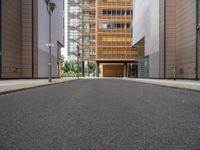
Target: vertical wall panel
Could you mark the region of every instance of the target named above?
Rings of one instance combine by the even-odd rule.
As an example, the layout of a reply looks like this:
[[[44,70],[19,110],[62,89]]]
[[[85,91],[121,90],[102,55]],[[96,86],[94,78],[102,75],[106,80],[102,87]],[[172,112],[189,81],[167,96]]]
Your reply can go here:
[[[159,57],[160,67],[159,65],[160,73],[160,78],[164,78],[164,25],[165,21],[164,16],[165,18],[164,9],[164,0],[160,0],[159,3],[159,15],[160,13],[159,18],[159,55],[160,59]]]
[[[176,11],[177,11],[176,20],[176,58],[177,70],[176,70],[178,79],[179,78],[195,78],[196,50],[196,10],[196,1],[180,0],[176,0],[177,4]]]
[[[0,0],[0,80],[2,77],[2,29],[1,31],[2,27],[2,18],[1,20],[2,16],[1,18],[2,14],[2,0]]]
[[[176,70],[177,78],[195,78],[196,56],[195,50],[196,40],[196,20],[195,7],[196,1],[180,0],[166,0],[166,15],[164,10],[165,10],[164,4],[165,0],[160,0],[159,2],[147,1],[143,1],[136,1],[134,7],[135,7],[134,20],[133,26],[135,31],[133,31],[133,44],[136,44],[141,38],[145,37],[145,56],[153,54],[154,49],[150,46],[150,43],[155,46],[154,42],[157,41],[151,36],[156,33],[151,33],[151,27],[155,27],[152,21],[154,20],[151,16],[151,11],[155,6],[159,8],[159,29],[157,37],[159,37],[158,47],[159,55],[159,62],[160,78],[164,78],[164,71],[165,67],[164,66],[165,62],[166,62],[166,78],[173,78],[175,63],[176,65]],[[164,45],[166,41],[166,56],[164,52],[165,47]],[[150,62],[150,73],[152,69],[151,64],[151,59]],[[157,64],[152,62],[152,65],[154,66]],[[153,5],[154,4],[159,4],[159,6]],[[151,57],[155,60],[156,54],[155,57]],[[166,60],[164,63],[164,58],[166,58]],[[165,20],[165,15],[166,17],[166,23]]]
[[[33,13],[33,24],[34,26],[33,31],[34,33],[33,32],[34,36],[33,34],[34,41],[33,46],[34,62],[34,77],[37,78],[38,78],[38,0],[32,0],[33,2],[34,7],[33,10],[34,8]]]
[[[166,78],[173,78],[174,69],[175,65],[175,60],[176,42],[176,1],[174,0],[167,0],[166,7]]]
[[[25,78],[32,78],[32,0],[22,0],[22,77]]]
[[[198,78],[200,78],[200,29],[198,32]],[[198,0],[199,1],[198,12],[197,11],[198,15],[197,13],[198,17],[197,15],[198,19],[198,24],[200,24],[200,1]]]
[[[21,76],[21,63],[22,65],[21,58],[22,60],[21,45],[21,1],[17,0],[3,0],[2,3],[2,47],[3,51],[2,60],[3,58],[2,67],[2,78],[20,78]]]
[[[144,54],[145,56],[149,56],[149,77],[154,78],[158,78],[159,76],[159,18],[159,0],[136,0],[138,1],[134,1],[134,5],[133,11],[134,9],[133,22],[133,45],[136,46],[144,37],[144,47],[145,51]]]

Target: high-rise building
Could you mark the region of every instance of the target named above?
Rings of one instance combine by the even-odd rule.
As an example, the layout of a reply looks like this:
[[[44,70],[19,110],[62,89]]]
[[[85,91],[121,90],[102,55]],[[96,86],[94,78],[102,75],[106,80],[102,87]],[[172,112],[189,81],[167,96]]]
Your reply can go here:
[[[67,46],[68,60],[75,60],[77,59],[76,55],[77,49],[78,44],[80,46],[82,42],[82,36],[81,38],[82,32],[82,0],[68,0],[67,3],[67,24],[68,22],[67,31]]]
[[[139,77],[162,78],[171,78],[194,79],[198,79],[200,74],[199,43],[199,12],[199,0],[136,0],[138,1],[133,0],[133,7],[134,13],[133,18],[133,39],[132,44],[135,48],[140,47],[144,52],[143,58],[140,59],[138,65],[138,71]]]
[[[131,30],[132,10],[131,6],[132,4],[131,0],[69,0],[68,3],[69,12],[68,17],[69,24],[68,29],[68,51],[69,55],[75,54],[77,50],[77,45],[79,45],[81,54],[81,58],[82,62],[91,62],[91,61],[96,63],[96,76],[111,77],[133,76],[137,76],[137,65],[135,65],[136,59],[140,56],[142,51],[139,51],[131,47]],[[86,63],[82,63],[82,69],[84,67]]]
[[[49,15],[47,11],[46,0],[0,0],[0,52],[0,78],[47,78],[49,73],[48,74],[49,56],[49,49],[46,44],[49,43],[49,24]],[[60,69],[58,56],[59,56],[61,48],[64,44],[64,0],[54,0],[56,7],[53,13],[51,22],[52,26],[51,35],[52,33],[52,43],[55,45],[52,48],[52,73],[53,77],[59,77],[59,69]]]
[[[137,58],[141,55],[140,51],[135,50],[131,46],[131,30],[132,10],[131,6],[132,4],[131,0],[84,0],[82,9],[83,15],[83,33],[82,31],[83,41],[82,45],[83,53],[83,59],[95,60],[97,68],[96,74],[105,77],[113,77],[132,76],[136,76],[137,74],[136,72],[137,68],[135,64]]]

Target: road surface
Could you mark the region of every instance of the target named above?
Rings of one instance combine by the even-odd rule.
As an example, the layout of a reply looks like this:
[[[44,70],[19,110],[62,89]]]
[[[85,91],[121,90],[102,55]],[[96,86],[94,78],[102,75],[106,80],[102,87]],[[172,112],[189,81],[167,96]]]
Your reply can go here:
[[[39,88],[18,92],[0,96],[0,150],[200,150],[200,93],[163,87],[128,81],[105,79],[99,80],[79,80],[68,82],[62,84]]]

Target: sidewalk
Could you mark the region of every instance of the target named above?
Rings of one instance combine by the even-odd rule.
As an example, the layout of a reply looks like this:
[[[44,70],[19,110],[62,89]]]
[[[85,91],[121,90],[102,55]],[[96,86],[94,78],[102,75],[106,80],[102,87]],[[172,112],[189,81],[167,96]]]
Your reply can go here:
[[[17,91],[28,89],[32,88],[45,86],[50,85],[57,84],[69,81],[76,80],[76,78],[66,78],[64,79],[53,79],[52,82],[48,82],[48,79],[28,79],[12,80],[0,80],[0,94],[4,94]]]
[[[136,82],[145,83],[156,85],[158,85],[162,86],[175,88],[182,89],[197,91],[199,91],[200,93],[200,81],[190,80],[167,80],[151,79],[134,79],[124,78],[124,80],[132,81]]]
[[[0,94],[4,94],[17,91],[33,88],[38,87],[50,85],[57,84],[69,81],[76,80],[76,78],[66,78],[64,79],[52,79],[54,80],[50,83],[49,84],[48,79],[30,79],[12,80],[0,80]],[[175,80],[177,81],[172,80],[168,80],[150,79],[143,79],[121,78],[80,78],[83,79],[119,79],[124,80],[150,84],[168,87],[183,89],[189,90],[198,91],[200,92],[200,81],[188,80]]]

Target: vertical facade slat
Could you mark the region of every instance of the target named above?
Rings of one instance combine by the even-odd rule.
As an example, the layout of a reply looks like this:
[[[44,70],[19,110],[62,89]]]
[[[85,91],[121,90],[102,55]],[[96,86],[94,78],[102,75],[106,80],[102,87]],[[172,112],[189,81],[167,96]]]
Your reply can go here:
[[[2,0],[0,0],[0,80],[2,77]]]

